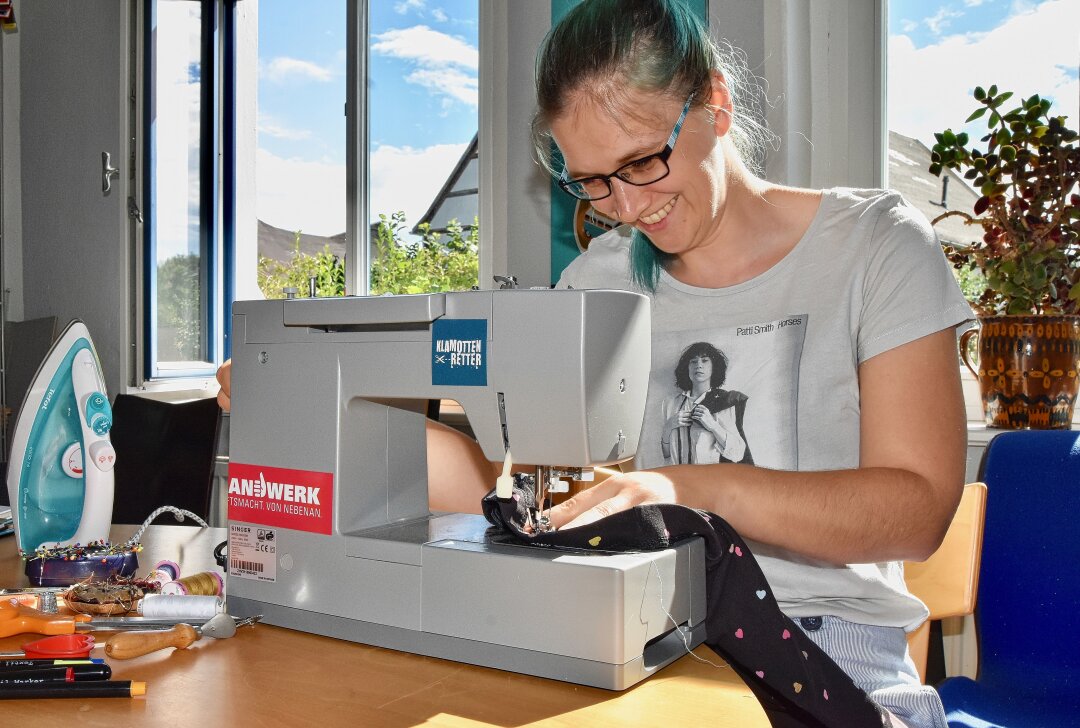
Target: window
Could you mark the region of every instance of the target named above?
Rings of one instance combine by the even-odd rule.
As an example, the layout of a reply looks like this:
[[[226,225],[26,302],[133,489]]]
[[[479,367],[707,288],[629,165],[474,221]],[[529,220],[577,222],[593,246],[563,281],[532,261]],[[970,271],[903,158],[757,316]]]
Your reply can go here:
[[[420,259],[415,245],[423,238],[422,222],[442,237],[453,234],[452,218],[468,231],[477,216],[476,150],[478,90],[478,0],[447,0],[438,4],[415,0],[371,4],[360,0],[323,0],[303,4],[303,12],[286,0],[260,0],[258,12],[258,96],[256,174],[257,251],[237,264],[257,266],[260,295],[280,298],[288,287],[308,296],[312,278],[319,296],[367,292],[370,275],[360,265],[378,259],[380,239],[410,263]],[[364,86],[350,84],[351,64],[365,75]],[[416,288],[439,285],[436,280],[416,274]],[[346,109],[357,109],[362,116],[350,122]]]
[[[211,374],[222,359],[224,349],[223,302],[229,295],[221,263],[228,259],[230,246],[227,203],[231,200],[231,125],[223,123],[223,109],[230,108],[231,64],[221,60],[231,57],[231,3],[227,0],[153,0],[144,17],[145,47],[144,102],[144,216],[145,372],[148,379]]]
[[[958,133],[977,104],[971,97],[975,87],[996,85],[1026,98],[1034,94],[1053,100],[1055,113],[1068,115],[1073,124],[1078,117],[1078,44],[1076,28],[1080,26],[1080,5],[1060,0],[1043,0],[1021,3],[987,0],[890,0],[888,4],[888,183],[932,219],[946,209],[969,209],[977,197],[961,176],[943,173],[940,179],[926,172],[935,133],[950,127]],[[941,239],[960,240],[971,231],[952,219],[937,228]],[[978,121],[966,128],[974,139],[985,134],[985,123]],[[1040,52],[1024,52],[1036,41]]]
[[[295,287],[299,295],[308,295],[307,275],[320,273],[318,266],[340,266],[347,253],[346,218],[346,126],[348,25],[346,0],[316,0],[299,6],[291,0],[260,0],[258,8],[258,42],[255,201],[258,246],[256,266],[260,292],[267,297],[282,297],[284,288]],[[342,290],[323,285],[318,295],[340,295]]]
[[[1035,94],[1052,100],[1055,114],[1068,116],[1073,126],[1078,115],[1078,40],[1075,28],[1080,27],[1080,5],[1062,0],[1039,0],[1022,3],[987,0],[889,0],[887,112],[888,144],[887,183],[932,220],[947,209],[971,210],[977,196],[964,178],[947,170],[938,178],[927,171],[935,133],[950,128],[956,132],[967,131],[974,140],[985,135],[985,122],[963,123],[977,106],[972,95],[975,87],[997,85],[1000,91],[1013,91],[1019,99]],[[983,416],[978,385],[965,366],[961,365],[969,422],[982,422]],[[951,217],[934,228],[943,241],[965,242],[971,234],[971,229]],[[977,298],[985,284],[978,275],[958,275],[960,285],[969,299]],[[1034,43],[1040,51],[1028,52]]]

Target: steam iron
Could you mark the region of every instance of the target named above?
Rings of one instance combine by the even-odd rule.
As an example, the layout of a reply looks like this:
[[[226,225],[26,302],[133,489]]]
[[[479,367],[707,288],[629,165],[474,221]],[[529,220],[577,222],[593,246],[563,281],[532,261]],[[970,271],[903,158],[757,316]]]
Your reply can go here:
[[[134,550],[113,548],[108,544],[114,492],[113,468],[116,456],[109,437],[113,419],[98,358],[86,326],[77,320],[71,322],[54,344],[36,373],[17,417],[8,468],[7,481],[17,546],[27,562],[26,573],[32,584],[39,586],[66,586],[88,578],[133,574],[138,565]]]

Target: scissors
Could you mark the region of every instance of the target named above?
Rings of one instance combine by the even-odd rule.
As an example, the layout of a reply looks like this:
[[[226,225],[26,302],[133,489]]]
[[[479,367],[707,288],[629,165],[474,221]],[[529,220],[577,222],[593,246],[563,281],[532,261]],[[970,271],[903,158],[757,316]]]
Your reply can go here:
[[[92,621],[90,615],[64,615],[48,613],[20,604],[16,599],[0,599],[0,638],[22,633],[37,633],[45,635],[68,635],[76,633],[78,623]]]

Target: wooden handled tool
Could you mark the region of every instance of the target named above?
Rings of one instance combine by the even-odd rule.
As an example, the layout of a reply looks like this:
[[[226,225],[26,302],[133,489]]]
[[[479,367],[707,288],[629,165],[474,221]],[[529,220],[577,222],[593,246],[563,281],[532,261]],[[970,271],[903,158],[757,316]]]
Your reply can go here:
[[[129,659],[148,654],[155,651],[169,647],[174,647],[180,649],[186,648],[199,639],[201,635],[194,627],[181,623],[167,630],[123,632],[110,637],[105,647],[106,655],[118,659]]]
[[[236,633],[236,621],[227,613],[218,613],[199,628],[182,623],[166,630],[121,632],[111,637],[105,645],[105,655],[118,659],[130,659],[169,647],[185,649],[204,635],[220,639],[231,637]]]

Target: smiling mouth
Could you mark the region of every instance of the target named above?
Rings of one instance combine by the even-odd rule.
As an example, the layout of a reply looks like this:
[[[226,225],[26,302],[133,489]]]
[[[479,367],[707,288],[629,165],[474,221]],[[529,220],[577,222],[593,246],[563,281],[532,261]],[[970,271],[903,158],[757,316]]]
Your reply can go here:
[[[670,212],[679,198],[678,194],[660,209],[654,213],[640,217],[639,219],[647,224],[653,225],[658,223],[667,217]]]

